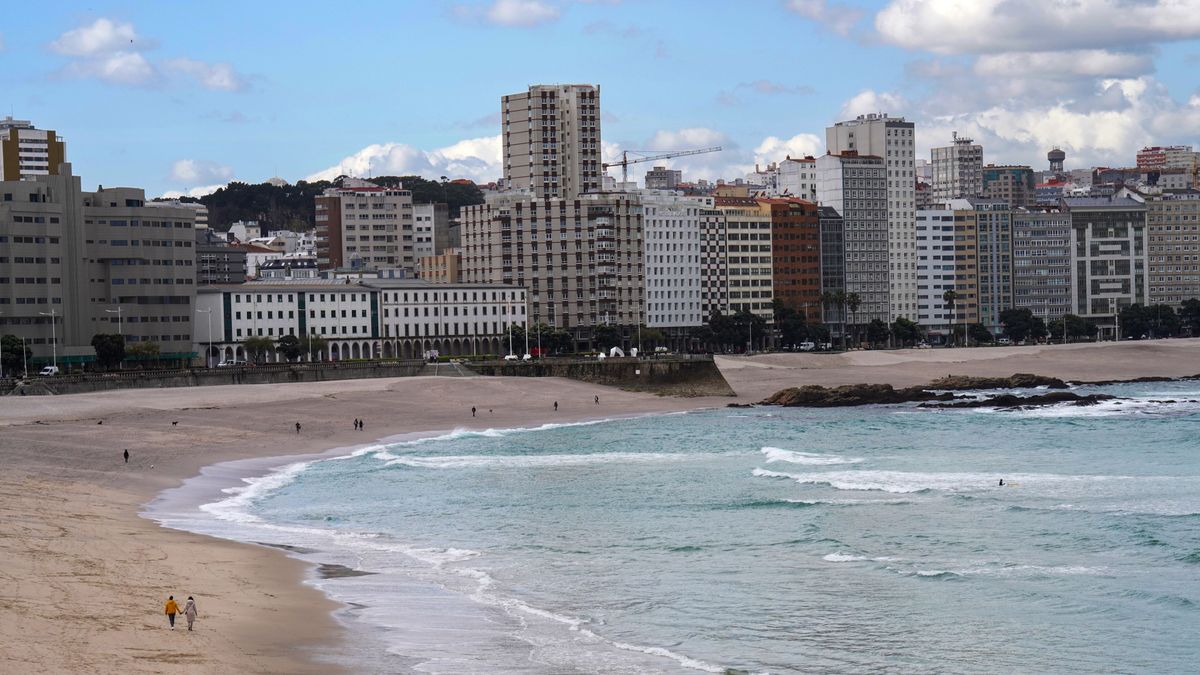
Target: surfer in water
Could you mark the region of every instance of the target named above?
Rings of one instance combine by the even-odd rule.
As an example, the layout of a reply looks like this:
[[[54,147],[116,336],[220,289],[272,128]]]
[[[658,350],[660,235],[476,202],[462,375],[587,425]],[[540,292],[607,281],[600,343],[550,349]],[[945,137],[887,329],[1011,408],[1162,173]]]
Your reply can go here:
[[[999,481],[999,486],[1003,487],[1005,484],[1004,480],[1001,478]]]

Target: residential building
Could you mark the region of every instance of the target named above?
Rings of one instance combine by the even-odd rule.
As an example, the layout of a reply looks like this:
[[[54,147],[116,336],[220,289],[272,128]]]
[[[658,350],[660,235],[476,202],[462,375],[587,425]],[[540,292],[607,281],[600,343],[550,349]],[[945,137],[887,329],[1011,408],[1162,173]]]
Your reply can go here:
[[[263,236],[262,226],[256,221],[236,221],[230,225],[227,232],[229,240],[245,243]]]
[[[842,218],[844,288],[824,288],[832,293],[838,290],[858,294],[861,304],[855,320],[865,324],[876,318],[889,323],[892,319],[891,301],[893,297],[889,256],[892,234],[889,225],[888,197],[889,193],[887,165],[882,157],[859,155],[851,150],[840,154],[828,154],[817,159],[818,179],[818,200],[821,205],[833,208]],[[916,316],[915,311],[904,316]]]
[[[934,204],[932,186],[928,183],[919,181],[915,186],[914,194],[916,207],[917,211],[926,210],[934,208]]]
[[[821,244],[818,206],[811,202],[796,198],[758,199],[759,207],[770,216],[771,227],[770,234],[771,238],[773,298],[780,300],[787,306],[808,316],[819,316],[821,288]]]
[[[794,197],[812,202],[816,201],[816,188],[817,178],[816,159],[811,156],[800,158],[793,158],[789,156],[778,164],[776,183],[776,190],[772,196]]]
[[[263,262],[258,268],[257,278],[273,280],[284,279],[315,279],[319,277],[316,258],[301,256],[285,256],[279,258],[271,259]]]
[[[1159,197],[1146,201],[1146,225],[1148,236],[1149,302],[1153,304],[1168,304],[1178,307],[1183,301],[1200,297],[1200,192],[1190,190],[1179,192],[1165,192]]]
[[[421,280],[433,283],[447,284],[456,283],[461,283],[462,279],[461,264],[461,252],[456,248],[447,248],[441,254],[423,257],[419,260],[418,267]]]
[[[449,214],[448,205],[444,203],[413,204],[413,255],[418,260],[423,257],[437,255],[449,247]]]
[[[329,188],[320,196],[315,198],[315,214],[317,233],[317,256],[320,269],[340,269],[371,270],[399,268],[415,274],[414,211],[411,192],[401,187],[381,187],[361,181],[345,181],[342,187]]]
[[[145,203],[147,207],[158,208],[180,208],[192,210],[195,217],[195,228],[198,230],[209,228],[209,214],[208,209],[204,204],[197,202],[186,202],[175,199],[171,200],[161,199],[156,199]]]
[[[1071,312],[1071,215],[1058,206],[1035,209],[1019,209],[1013,212],[1013,307],[1030,309],[1034,315],[1046,322],[1059,319]]]
[[[1144,147],[1137,153],[1136,164],[1138,168],[1150,170],[1175,169],[1182,169],[1193,170],[1200,161],[1200,153],[1193,151],[1193,145],[1178,145],[1161,147],[1162,146]]]
[[[229,243],[231,248],[241,251],[245,258],[245,268],[244,275],[246,279],[256,279],[259,275],[259,268],[269,261],[285,257],[283,252],[257,244],[249,243]]]
[[[938,204],[953,199],[979,197],[983,190],[982,176],[983,156],[982,146],[974,143],[970,138],[960,138],[954,131],[951,146],[931,148],[931,163],[933,175],[933,203]]]
[[[859,116],[854,120],[839,122],[826,130],[828,152],[835,155],[853,150],[861,156],[875,156],[884,162],[886,199],[883,204],[888,226],[888,258],[889,272],[886,281],[891,292],[887,308],[889,315],[885,320],[915,316],[917,309],[915,227],[915,125],[903,118],[873,113]],[[839,209],[846,221],[847,244],[858,243],[848,237],[856,232],[850,227],[852,219]],[[852,270],[847,266],[848,281]]]
[[[755,199],[748,197],[715,197],[714,202],[715,209],[723,214],[725,220],[727,295],[727,313],[750,312],[773,322],[773,268],[770,213],[762,210]]]
[[[1013,294],[1012,225],[1012,213],[1006,201],[967,200],[963,207],[975,210],[977,241],[979,317],[978,321],[994,334],[1002,332],[1003,328],[1000,318],[1001,313],[1014,307]]]
[[[231,245],[224,237],[209,228],[195,229],[196,273],[196,285],[230,284],[241,283],[246,280],[247,254],[245,250]],[[167,208],[158,203],[154,208]]]
[[[505,184],[511,189],[529,190],[537,198],[573,199],[579,194],[599,191],[601,187],[601,119],[599,86],[568,83],[564,85],[532,85],[527,91],[502,97],[502,143]]]
[[[917,212],[917,241],[919,308],[916,322],[927,330],[932,340],[942,342],[948,341],[954,327],[979,323],[978,259],[976,210],[962,200],[952,200],[948,205]],[[954,291],[954,300],[952,304],[945,299],[949,291]]]
[[[319,360],[340,360],[386,358],[419,359],[434,354],[459,356],[509,353],[505,334],[510,324],[526,325],[526,299],[524,290],[507,286],[468,284],[433,284],[419,280],[271,279],[230,286],[205,287],[197,295],[199,315],[195,351],[207,355],[209,362],[247,360],[244,341],[251,337],[315,336],[327,341]],[[283,361],[283,355],[273,352],[265,356],[267,361]],[[514,350],[524,350],[524,345],[514,345]]]
[[[705,205],[699,200],[670,193],[653,194],[648,191],[640,195],[643,214],[644,299],[645,303],[643,323],[649,327],[667,329],[699,326],[705,322],[701,290],[703,228],[700,215]],[[597,262],[614,261],[617,253],[598,249],[596,253]]]
[[[65,162],[65,142],[52,130],[41,130],[34,127],[31,122],[24,120],[16,120],[7,115],[0,123],[0,181],[32,180],[39,176],[56,175],[61,164]]]
[[[1149,287],[1147,271],[1148,241],[1145,204],[1126,198],[1102,197],[1068,197],[1062,199],[1061,206],[1068,210],[1072,221],[1071,244],[1073,269],[1071,313],[1096,321],[1105,337],[1117,338],[1119,330],[1117,316],[1121,310],[1133,304],[1147,304],[1149,300]]]
[[[589,339],[592,327],[603,324],[632,326],[643,320],[644,261],[642,208],[637,196],[620,193],[592,193],[572,199],[536,199],[518,192],[490,194],[486,203],[462,208],[462,269],[465,282],[515,285],[529,290],[531,319],[562,329],[573,330],[580,339]]]
[[[94,361],[91,338],[98,333],[122,333],[127,343],[157,343],[162,360],[190,359],[196,274],[193,213],[186,209],[146,208],[144,191],[133,188],[114,188],[83,192],[79,176],[72,175],[70,163],[61,163],[55,173],[26,180],[0,182],[0,333],[24,337],[40,363],[55,360],[61,366]]]
[[[674,190],[682,181],[682,171],[672,169],[662,166],[654,166],[651,170],[646,172],[645,177],[645,186],[647,190]]]
[[[1006,202],[1012,208],[1033,208],[1037,203],[1035,176],[1031,167],[1019,165],[994,165],[990,164],[982,169],[982,197],[987,200]]]
[[[821,263],[821,295],[846,289],[845,265],[846,259],[844,220],[834,207],[821,205],[818,210]],[[820,318],[823,323],[831,324],[839,320],[841,309],[822,302]]]
[[[700,220],[702,237],[700,250],[701,260],[701,293],[702,315],[706,320],[716,312],[727,314],[731,312],[729,304],[728,247],[728,236],[726,219],[724,212],[715,208],[714,199],[710,197],[701,197],[703,207],[700,212]]]

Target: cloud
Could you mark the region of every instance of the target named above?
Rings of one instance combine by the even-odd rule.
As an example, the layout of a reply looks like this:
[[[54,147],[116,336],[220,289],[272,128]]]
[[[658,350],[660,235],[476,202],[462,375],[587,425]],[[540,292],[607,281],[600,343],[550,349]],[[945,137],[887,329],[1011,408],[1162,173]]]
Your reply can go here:
[[[862,91],[844,103],[838,115],[838,120],[845,120],[852,119],[862,114],[881,112],[887,112],[896,116],[901,116],[904,109],[908,107],[908,103],[902,95],[889,92],[877,92],[870,89]]]
[[[245,79],[234,71],[231,65],[227,63],[218,63],[212,64],[197,60],[186,58],[177,58],[165,62],[164,67],[169,72],[191,77],[204,87],[208,89],[227,91],[244,91],[248,86]]]
[[[218,184],[196,187],[181,191],[179,190],[172,190],[166,191],[159,196],[165,199],[177,199],[184,196],[188,197],[197,198],[211,194],[218,190],[227,186],[227,182]]]
[[[893,0],[875,16],[875,28],[884,40],[906,48],[944,54],[971,54],[1021,51],[1042,52],[1048,50],[1111,49],[1169,41],[1191,40],[1200,37],[1200,15],[1195,0],[1057,0]]]
[[[973,70],[976,75],[987,78],[1004,78],[1009,77],[1063,79],[1082,77],[1134,77],[1154,71],[1154,62],[1149,54],[1134,52],[1115,52],[1102,49],[1084,49],[1067,51],[1014,52],[982,55],[976,60]]]
[[[152,45],[143,44],[143,40],[137,35],[132,24],[116,22],[106,18],[100,18],[90,24],[67,31],[50,44],[50,48],[57,53],[69,56],[93,56],[121,52],[140,51]]]
[[[377,175],[419,175],[433,180],[443,175],[452,178],[468,178],[478,182],[490,182],[503,177],[501,137],[497,135],[463,140],[443,148],[427,151],[403,143],[393,142],[370,145],[343,159],[335,165],[306,177],[308,181],[331,180],[340,175],[362,176]]]
[[[174,58],[156,65],[143,53],[156,47],[154,42],[139,36],[131,23],[99,18],[91,23],[66,31],[48,45],[51,50],[70,59],[60,72],[67,77],[95,79],[109,83],[130,86],[152,86],[164,82],[163,72],[188,77],[208,89],[228,91],[239,91],[246,88],[246,80],[227,63],[210,63],[184,57]]]
[[[801,133],[787,139],[783,139],[773,136],[766,137],[759,145],[754,148],[754,159],[755,163],[765,164],[780,161],[789,157],[795,158],[809,156],[817,156],[823,154],[824,146],[824,140],[816,135],[808,133]]]
[[[848,35],[864,14],[863,10],[849,5],[825,0],[789,0],[786,5],[789,10],[803,17],[827,26],[835,32],[841,35]]]
[[[233,176],[233,171],[230,167],[221,165],[210,161],[187,159],[176,160],[172,165],[169,177],[172,181],[186,184],[209,183],[220,181],[228,182]]]
[[[741,100],[736,94],[737,91],[751,91],[759,94],[771,96],[776,95],[810,95],[814,93],[814,89],[807,85],[789,85],[762,79],[740,83],[731,91],[724,91],[718,92],[716,99],[719,104],[726,105],[735,105],[740,104]]]
[[[453,15],[461,20],[477,20],[508,27],[531,27],[556,21],[561,13],[558,7],[542,0],[495,0],[488,6],[456,4],[452,6],[451,11]]]

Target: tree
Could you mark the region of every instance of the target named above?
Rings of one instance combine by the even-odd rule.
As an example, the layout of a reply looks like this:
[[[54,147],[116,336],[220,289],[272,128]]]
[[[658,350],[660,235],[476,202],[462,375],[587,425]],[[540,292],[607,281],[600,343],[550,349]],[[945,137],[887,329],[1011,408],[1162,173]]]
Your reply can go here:
[[[999,318],[1005,333],[1013,342],[1021,342],[1028,338],[1035,338],[1044,337],[1047,333],[1044,321],[1039,317],[1034,316],[1031,310],[1027,308],[1011,308],[1001,312]]]
[[[855,332],[855,341],[858,342],[858,331],[857,312],[861,305],[861,298],[859,294],[851,292],[845,295],[844,302],[852,317],[852,322]]]
[[[750,352],[754,350],[754,345],[762,343],[766,335],[766,320],[762,317],[747,310],[741,310],[731,318],[739,329],[737,333],[741,346],[749,345]]]
[[[866,332],[868,342],[875,346],[887,340],[889,335],[889,329],[887,324],[879,318],[875,318],[868,323]]]
[[[911,345],[916,343],[921,337],[921,331],[919,326],[914,322],[904,317],[899,317],[891,324],[891,333],[898,344],[903,345]]]
[[[280,337],[277,341],[275,347],[284,357],[289,362],[293,362],[306,352],[300,340],[296,335],[289,334]]]
[[[274,350],[275,343],[271,338],[262,336],[253,336],[245,339],[242,344],[247,354],[255,364],[260,363],[263,355],[267,354]]]
[[[809,336],[808,324],[802,315],[795,312],[790,312],[781,320],[776,320],[779,327],[783,348],[794,349],[800,344],[808,340]]]
[[[1151,330],[1150,337],[1167,337],[1178,334],[1182,327],[1182,321],[1171,305],[1158,304],[1147,307],[1147,319],[1150,324]]]
[[[1190,335],[1200,335],[1200,299],[1192,298],[1182,302],[1179,313],[1179,317],[1184,325],[1188,330]]]
[[[6,376],[12,377],[23,374],[28,360],[32,358],[32,351],[19,337],[9,334],[0,338],[0,368]]]
[[[1061,319],[1057,319],[1051,322],[1047,329],[1050,337],[1064,337],[1068,342],[1072,338],[1094,338],[1100,329],[1094,321],[1084,319],[1074,314],[1067,314]]]
[[[949,343],[953,345],[953,338],[954,332],[953,328],[955,321],[955,308],[957,297],[957,293],[952,289],[948,289],[943,294],[943,300],[947,309],[950,314],[950,319],[949,324],[951,327]]]
[[[306,335],[299,338],[299,343],[303,353],[307,355],[310,362],[323,360],[323,356],[328,344],[327,340],[317,335]]]
[[[613,325],[603,324],[596,326],[593,330],[593,346],[598,351],[606,352],[612,347],[621,345],[622,341],[622,335],[620,329]]]
[[[981,323],[969,324],[968,331],[969,337],[977,344],[986,344],[994,341],[994,337],[990,331]]]
[[[135,360],[142,361],[149,361],[156,360],[162,351],[158,342],[144,341],[133,343],[127,346],[126,353]]]
[[[120,364],[125,356],[125,342],[123,336],[118,334],[95,334],[90,342],[95,351],[98,365],[105,369],[109,369]]]

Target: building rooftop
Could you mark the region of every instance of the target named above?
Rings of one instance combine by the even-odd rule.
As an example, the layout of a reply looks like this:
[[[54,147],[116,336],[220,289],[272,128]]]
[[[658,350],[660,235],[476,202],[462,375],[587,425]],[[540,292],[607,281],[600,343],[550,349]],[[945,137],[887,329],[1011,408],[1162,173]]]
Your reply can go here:
[[[1144,208],[1144,204],[1133,199],[1129,198],[1116,198],[1109,196],[1094,197],[1090,196],[1088,197],[1065,197],[1061,199],[1067,208],[1102,208],[1125,209],[1135,209]]]

